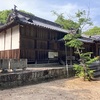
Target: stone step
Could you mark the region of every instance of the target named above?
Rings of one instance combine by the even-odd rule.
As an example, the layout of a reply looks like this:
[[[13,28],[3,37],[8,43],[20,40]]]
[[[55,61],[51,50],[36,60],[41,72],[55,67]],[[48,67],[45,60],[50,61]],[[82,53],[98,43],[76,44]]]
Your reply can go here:
[[[100,70],[96,70],[94,73],[94,77],[99,77],[100,75]]]

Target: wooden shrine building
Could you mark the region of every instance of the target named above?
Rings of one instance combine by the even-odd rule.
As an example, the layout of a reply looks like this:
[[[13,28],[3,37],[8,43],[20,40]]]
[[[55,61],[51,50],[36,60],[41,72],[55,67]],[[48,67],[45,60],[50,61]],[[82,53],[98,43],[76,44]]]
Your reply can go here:
[[[75,55],[73,55],[73,53],[72,49],[68,48],[67,49],[67,54],[68,55],[66,55],[64,42],[60,42],[59,40],[63,38],[67,33],[70,33],[70,31],[66,30],[63,29],[60,25],[50,21],[37,17],[33,15],[18,11],[19,10],[14,9],[10,14],[8,17],[7,22],[7,23],[1,26],[0,27],[0,59],[27,59],[28,61],[28,63],[49,63],[53,62],[57,63],[61,61],[65,65],[66,57],[67,56],[67,60],[71,60],[68,58],[73,58],[70,56],[74,56],[75,59],[73,60],[77,60]],[[100,36],[93,36],[89,37],[81,37],[80,40],[84,42],[85,51],[88,51],[93,52],[92,56],[100,56]]]
[[[10,13],[9,17],[8,15],[7,23],[2,26],[0,26],[0,59],[27,59],[28,61],[28,63],[43,63],[54,62],[58,62],[59,58],[64,58],[65,56],[65,47],[63,43],[57,41],[60,39],[64,37],[64,35],[68,33],[68,31],[63,29],[60,25],[50,21],[37,17],[33,15],[24,13],[19,11],[15,9]]]
[[[100,56],[100,35],[95,35],[93,36],[88,36],[90,37],[85,36],[84,38],[83,36],[78,40],[81,40],[84,44],[84,49],[85,47],[84,52],[93,52],[92,57],[96,56]]]
[[[83,53],[88,52],[92,52],[91,56],[90,54],[91,58],[98,56],[100,56],[100,35],[88,36],[83,36],[83,35],[79,38],[78,39],[83,42],[83,45],[84,49],[82,49],[82,52],[85,52]],[[79,59],[80,59],[78,55],[74,53],[75,49],[74,48],[70,48],[66,46],[65,48],[66,56],[65,61],[68,61],[64,63],[70,65],[72,65],[74,63],[79,63]],[[58,41],[61,42],[64,44],[65,42],[63,38]]]

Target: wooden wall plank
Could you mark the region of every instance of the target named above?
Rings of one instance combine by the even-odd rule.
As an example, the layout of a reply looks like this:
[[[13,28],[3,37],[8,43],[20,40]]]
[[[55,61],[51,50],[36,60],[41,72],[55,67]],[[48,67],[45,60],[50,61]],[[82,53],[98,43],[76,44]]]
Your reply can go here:
[[[29,25],[30,26],[26,25],[23,25],[23,27],[21,27],[21,31],[20,44],[20,57],[23,58],[31,59],[36,60],[44,60],[44,61],[48,59],[48,53],[49,51],[53,51],[58,52],[58,51],[63,52],[64,48],[64,46],[61,48],[63,48],[62,50],[60,49],[59,48],[57,40],[64,37],[61,36],[64,36],[64,33],[62,33],[48,29],[40,27],[33,26]],[[60,46],[62,46],[61,44]]]

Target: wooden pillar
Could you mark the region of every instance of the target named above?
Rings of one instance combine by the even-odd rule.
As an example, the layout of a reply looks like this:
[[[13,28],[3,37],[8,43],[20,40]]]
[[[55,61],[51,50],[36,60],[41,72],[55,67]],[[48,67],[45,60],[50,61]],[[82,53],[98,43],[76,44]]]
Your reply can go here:
[[[4,53],[2,58],[5,59],[5,51],[6,39],[6,32],[5,30],[4,37]]]
[[[11,55],[8,57],[12,57],[9,59],[13,58],[12,55],[12,27],[11,28],[11,41],[10,48],[11,52],[10,53]]]
[[[98,56],[98,44],[96,42],[95,46],[96,44],[96,56]]]
[[[35,26],[36,31],[35,38],[36,39],[35,42],[35,64],[37,64],[38,59],[38,55],[37,44],[38,34],[37,36],[38,32],[38,28],[36,27]]]
[[[70,61],[70,65],[72,65],[72,59],[73,61],[72,54],[72,48],[70,46],[70,59],[71,57]]]

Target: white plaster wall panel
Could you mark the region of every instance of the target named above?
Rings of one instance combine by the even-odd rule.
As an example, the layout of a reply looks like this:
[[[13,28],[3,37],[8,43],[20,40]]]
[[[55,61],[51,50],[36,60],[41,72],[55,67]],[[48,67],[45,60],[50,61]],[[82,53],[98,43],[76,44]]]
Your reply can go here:
[[[5,36],[5,50],[10,50],[11,48],[11,28],[7,30]]]
[[[0,51],[3,51],[4,49],[4,32],[0,33]]]
[[[19,25],[15,26],[12,28],[12,49],[19,49]]]

